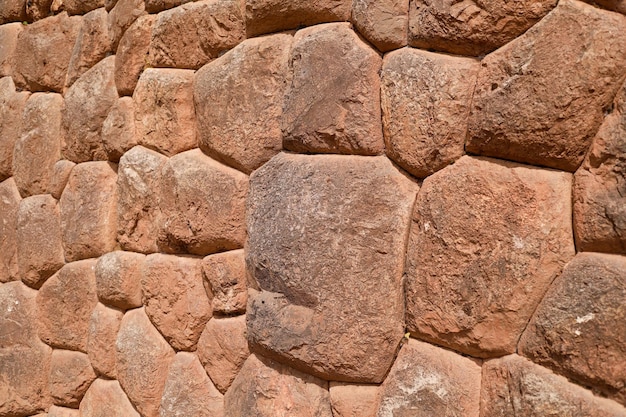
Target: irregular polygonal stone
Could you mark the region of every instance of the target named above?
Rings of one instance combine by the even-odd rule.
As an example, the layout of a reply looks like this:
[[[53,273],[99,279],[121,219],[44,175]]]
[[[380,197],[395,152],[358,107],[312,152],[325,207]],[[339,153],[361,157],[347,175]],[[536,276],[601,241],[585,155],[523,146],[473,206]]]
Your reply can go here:
[[[549,285],[575,253],[571,225],[571,174],[535,168],[513,163],[465,156],[455,163],[425,180],[416,201],[408,247],[406,273],[407,329],[417,337],[478,357],[489,357],[515,352],[517,340]]]
[[[79,409],[81,417],[141,417],[134,408],[126,395],[120,386],[119,382],[114,380],[109,380],[97,379],[91,385],[81,402]]]
[[[175,355],[174,351],[152,325],[142,308],[129,311],[124,315],[116,343],[117,357],[117,368],[118,380],[126,393],[139,412],[146,417],[158,417],[159,400],[162,396],[170,364]]]
[[[164,155],[137,145],[121,157],[118,172],[118,188],[119,196],[117,212],[118,220],[118,241],[123,249],[145,253],[158,252],[157,237],[159,225],[158,217],[160,212],[158,200],[158,194],[162,167],[168,159]]]
[[[63,233],[63,244],[67,261],[96,257],[115,249],[117,228],[116,223],[117,193],[115,167],[107,162],[86,162],[75,166],[72,170],[66,188],[61,196],[60,203],[61,218]]]
[[[382,63],[380,56],[360,39],[350,28],[349,22],[316,26],[298,31],[295,36],[289,65],[293,70],[293,77],[285,100],[283,122],[283,147],[298,152],[331,153],[374,155],[384,151],[381,122],[379,71]]]
[[[89,14],[89,12],[104,6],[104,0],[63,0],[63,7],[70,15],[83,14]]]
[[[47,414],[44,414],[44,416],[51,417],[80,417],[79,410],[70,408],[54,406],[53,404],[49,409]]]
[[[142,306],[141,278],[142,276],[142,270],[145,258],[144,254],[120,251],[116,251],[107,253],[98,259],[95,269],[96,282],[99,300],[103,303],[124,310]]]
[[[382,104],[383,124],[387,155],[399,165],[415,176],[424,178],[452,163],[463,155],[467,129],[468,117],[479,64],[476,60],[405,48],[386,55],[383,65],[382,80]]]
[[[38,21],[25,27],[18,37],[15,58],[15,72],[18,76],[17,80],[31,91],[51,91],[62,92],[74,45],[80,30],[82,18],[77,16],[70,17],[64,12],[61,14]]]
[[[516,355],[511,355],[498,359],[490,360],[483,365],[483,370],[481,400],[481,417],[498,417],[502,416],[521,417],[555,417],[559,416],[576,417],[626,417],[626,410],[613,401],[593,396],[590,392],[576,385],[569,383],[565,378],[555,375],[548,370]]]
[[[352,20],[357,30],[380,51],[384,52],[402,47],[407,45],[407,32],[409,9],[409,0],[354,0],[352,7]]]
[[[25,0],[6,0],[1,2],[0,3],[0,24],[4,24],[8,22],[22,22],[27,19],[25,7]]]
[[[118,310],[106,307],[105,305],[98,303],[91,316],[90,320],[87,344],[87,353],[93,367],[97,374],[113,379],[117,377],[116,368],[116,351],[112,348],[115,344],[123,313]]]
[[[193,353],[183,352],[178,352],[172,361],[162,397],[160,402],[159,417],[166,417],[191,416],[198,417],[223,417],[223,397],[217,390],[202,367],[198,359]]]
[[[193,99],[193,88],[194,72],[189,70],[169,69],[148,69],[142,73],[132,98],[135,104],[135,125],[139,144],[156,150],[168,156],[176,154],[193,148],[197,145],[195,129],[196,120]]]
[[[245,238],[245,203],[248,190],[248,177],[240,172],[219,163],[206,156],[200,150],[196,149],[171,157],[164,166],[162,172],[160,205],[163,217],[159,234],[159,246],[162,251],[175,253],[185,251],[199,256],[221,251],[242,248]]]
[[[352,0],[317,0],[304,2],[296,0],[246,0],[246,29],[248,38],[267,33],[313,25],[326,22],[350,20]]]
[[[13,173],[15,181],[23,197],[47,192],[53,175],[55,163],[61,158],[61,118],[64,104],[63,97],[59,94],[51,93],[37,93],[30,96],[25,106],[22,121],[21,137],[15,142],[13,157]]]
[[[14,175],[12,167],[15,144],[21,135],[23,111],[29,96],[29,92],[16,92],[14,83],[12,77],[3,77],[0,81],[0,139],[0,178],[0,182]]]
[[[211,305],[203,286],[200,259],[158,254],[153,254],[146,258],[141,282],[146,313],[152,322],[170,344],[177,350],[194,350],[207,321],[211,318]]]
[[[284,94],[289,79],[288,62],[292,38],[288,33],[270,36],[247,40],[225,55],[203,67],[197,74],[194,86],[194,96],[198,123],[199,147],[206,153],[215,158],[248,174],[259,167],[282,149],[281,119]]]
[[[337,382],[330,382],[329,387],[330,400],[334,417],[375,417],[377,410],[379,401],[380,389],[379,385],[360,385]]]
[[[114,103],[102,125],[101,138],[103,147],[110,161],[118,162],[124,153],[137,145],[137,138],[135,133],[134,114],[134,103],[131,97],[121,97]]]
[[[45,18],[50,16],[53,6],[53,0],[31,0],[26,2],[26,12],[28,21],[37,21]]]
[[[381,400],[376,417],[389,417],[407,415],[418,417],[447,416],[479,417],[480,410],[481,374],[481,366],[474,361],[449,351],[425,343],[410,339],[401,349],[395,362],[381,388]]]
[[[245,39],[244,0],[203,0],[187,3],[173,9],[159,13],[153,29],[149,50],[149,58],[151,66],[194,69],[198,69],[210,60],[218,57],[220,53],[234,47]]]
[[[623,359],[626,355],[626,311],[623,307],[626,299],[626,257],[591,253],[579,253],[566,267],[561,276],[557,278],[543,299],[520,341],[519,351],[536,363],[546,366],[571,379],[579,381],[626,406],[626,364]]]
[[[111,56],[101,61],[85,73],[70,87],[65,95],[65,111],[63,115],[63,125],[65,137],[63,152],[65,158],[77,163],[93,160],[107,160],[107,155],[103,147],[101,135],[102,127],[111,107],[115,104],[118,98],[114,80],[114,69],[115,57]]]
[[[230,318],[211,319],[207,324],[198,342],[197,353],[207,373],[219,391],[225,394],[250,354],[247,343],[245,315],[236,317]]]
[[[14,23],[6,24],[0,26],[0,77],[9,76],[13,75],[13,68],[15,64],[15,54],[18,36],[23,29],[24,25],[18,22]]]
[[[132,95],[142,72],[148,66],[148,53],[152,30],[156,16],[152,15],[140,16],[126,31],[119,42],[115,60],[115,81],[118,92],[121,96]]]
[[[572,171],[579,166],[603,118],[603,113],[610,105],[622,82],[626,63],[626,16],[602,10],[575,0],[565,0],[536,25],[519,38],[483,59],[474,95],[466,148],[468,152]]]
[[[37,347],[40,341],[37,335],[36,310],[36,304],[35,299],[37,292],[30,288],[19,282],[10,282],[0,286],[0,321],[2,332],[2,338],[0,338],[0,352],[4,355],[6,349],[17,347]]]
[[[115,51],[118,49],[118,45],[123,35],[130,26],[141,16],[146,14],[144,0],[118,0],[114,7],[110,11],[108,17],[109,36],[110,36],[112,50]]]
[[[247,301],[247,282],[245,266],[244,250],[237,250],[228,252],[211,255],[204,258],[202,262],[202,270],[204,278],[204,283],[207,290],[207,294],[212,297],[212,308],[214,313],[229,315],[245,312]]]
[[[14,178],[10,178],[0,183],[0,283],[19,280],[18,269],[17,246],[17,225],[18,213],[21,197],[13,179]]]
[[[263,291],[251,299],[247,308],[248,338],[251,348],[325,379],[349,382],[381,382],[391,365],[404,330],[404,296],[402,290],[405,245],[417,186],[396,169],[386,157],[328,156],[312,156],[279,154],[253,174],[248,205],[247,267]],[[356,322],[359,326],[345,326],[347,318]]]
[[[69,179],[71,171],[76,164],[73,162],[66,160],[60,160],[55,163],[53,167],[52,174],[48,187],[48,193],[52,195],[56,200],[60,199],[62,194]]]
[[[90,318],[93,310],[97,304],[97,298],[94,272],[95,260],[84,260],[67,264],[41,287],[37,296],[39,335],[44,342],[56,348],[74,350],[86,352]]]
[[[60,269],[65,262],[62,243],[61,226],[59,207],[56,200],[49,195],[37,195],[21,200],[17,215],[17,256],[19,275],[24,283],[38,289],[43,283],[47,279]]]
[[[78,407],[82,398],[92,382],[96,379],[96,375],[90,363],[88,356],[84,353],[65,350],[54,350],[52,354],[49,382],[49,389],[53,400],[56,405],[71,407]]]

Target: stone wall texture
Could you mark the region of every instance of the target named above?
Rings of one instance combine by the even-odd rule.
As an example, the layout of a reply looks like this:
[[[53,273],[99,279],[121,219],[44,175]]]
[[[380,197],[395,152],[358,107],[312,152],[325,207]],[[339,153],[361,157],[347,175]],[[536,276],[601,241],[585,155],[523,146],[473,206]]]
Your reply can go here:
[[[0,0],[0,417],[626,417],[626,1],[619,0]]]

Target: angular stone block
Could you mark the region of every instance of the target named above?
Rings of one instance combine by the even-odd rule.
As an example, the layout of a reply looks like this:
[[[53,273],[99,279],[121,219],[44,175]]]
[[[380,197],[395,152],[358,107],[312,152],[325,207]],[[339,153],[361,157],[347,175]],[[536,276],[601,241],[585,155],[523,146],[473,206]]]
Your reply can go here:
[[[9,76],[13,76],[13,68],[15,64],[15,55],[18,35],[22,32],[24,25],[18,22],[14,23],[4,24],[0,26],[0,77]]]
[[[208,295],[212,298],[212,308],[214,313],[228,315],[245,313],[247,301],[247,282],[244,252],[243,250],[236,250],[212,255],[205,257],[202,262],[202,269],[205,287]]]
[[[330,400],[334,417],[375,417],[378,406],[380,391],[379,385],[361,385],[337,382],[329,382],[329,388]]]
[[[134,120],[135,116],[134,111],[134,103],[131,97],[121,97],[114,103],[102,125],[101,138],[103,147],[110,161],[118,162],[124,153],[133,148],[137,143]]]
[[[166,252],[188,252],[199,256],[221,251],[242,248],[245,238],[245,203],[248,190],[248,177],[240,172],[216,162],[196,149],[175,156],[169,159],[162,169],[160,203],[162,215],[159,236],[159,248]]]
[[[115,82],[120,96],[128,96],[132,95],[142,72],[148,65],[148,53],[152,31],[156,16],[152,15],[145,15],[140,17],[126,30],[119,43],[117,50],[115,61]]]
[[[575,253],[571,225],[571,174],[535,168],[513,163],[465,156],[455,163],[425,180],[416,201],[407,253],[406,274],[407,328],[416,337],[478,357],[490,357],[515,352],[517,341],[549,285]]]
[[[25,0],[6,0],[0,3],[0,24],[4,24],[10,22],[22,22],[27,19],[25,7]]]
[[[62,194],[69,179],[71,171],[76,164],[73,162],[66,160],[60,160],[55,163],[53,167],[52,174],[48,187],[48,193],[53,197],[58,200],[60,199]]]
[[[473,99],[466,150],[473,153],[555,168],[573,172],[581,163],[603,119],[603,113],[608,109],[622,82],[626,63],[626,16],[602,10],[575,0],[565,0],[536,25],[520,37],[483,59]]]
[[[123,35],[138,18],[146,14],[145,8],[145,4],[143,0],[118,0],[115,5],[110,11],[108,17],[108,22],[109,34],[111,41],[111,46],[113,51],[116,51]]]
[[[409,0],[354,0],[352,6],[352,21],[359,32],[381,52],[385,52],[402,47],[407,45],[408,37]]]
[[[96,375],[90,363],[88,356],[84,353],[65,350],[55,350],[52,352],[49,382],[49,389],[53,400],[56,405],[77,408],[85,393],[93,381],[96,379]]]
[[[119,251],[114,251],[101,256],[98,260],[95,267],[96,284],[98,293],[99,300],[104,304],[124,310],[140,307],[142,304],[141,282],[145,256],[138,253]]]
[[[0,173],[0,182],[14,175],[12,167],[15,144],[21,135],[23,111],[29,96],[29,92],[16,92],[14,83],[12,77],[3,77],[0,81],[0,139]]]
[[[91,315],[87,343],[87,353],[92,366],[97,374],[108,378],[115,379],[117,375],[116,368],[116,352],[114,348],[123,313],[115,309],[109,308],[102,304],[98,303]]]
[[[404,297],[402,286],[405,246],[417,186],[395,168],[387,158],[330,155],[314,156],[279,154],[252,175],[247,218],[248,236],[246,258],[248,271],[256,280],[263,291],[252,298],[247,310],[248,339],[252,349],[324,379],[351,382],[382,382],[393,361],[399,343],[404,333]],[[359,326],[345,326],[348,318]]]
[[[52,405],[46,414],[41,415],[41,417],[80,417],[79,410],[70,408],[56,406]]]
[[[282,149],[281,117],[283,112],[284,95],[290,76],[288,61],[293,37],[285,33],[270,36],[247,40],[218,59],[204,66],[197,74],[194,86],[194,97],[198,123],[199,147],[209,155],[248,174],[262,165]]]
[[[99,8],[104,7],[104,0],[63,0],[63,7],[70,15],[87,14],[92,11]]]
[[[91,385],[80,404],[79,411],[81,417],[141,417],[134,408],[126,395],[120,386],[119,382],[114,380],[109,380],[97,379]]]
[[[21,197],[13,179],[9,178],[0,183],[0,283],[19,280],[17,250],[17,227],[18,213]]]
[[[293,70],[293,77],[286,96],[282,121],[283,145],[286,149],[302,153],[333,153],[375,155],[384,152],[381,119],[379,74],[382,62],[380,56],[359,38],[350,28],[350,23],[336,23],[316,26],[297,31],[291,53],[290,66]]]
[[[452,163],[463,155],[472,96],[480,63],[476,60],[406,48],[389,54],[384,58],[382,74],[382,116],[387,155],[411,174],[420,178],[424,178]]]

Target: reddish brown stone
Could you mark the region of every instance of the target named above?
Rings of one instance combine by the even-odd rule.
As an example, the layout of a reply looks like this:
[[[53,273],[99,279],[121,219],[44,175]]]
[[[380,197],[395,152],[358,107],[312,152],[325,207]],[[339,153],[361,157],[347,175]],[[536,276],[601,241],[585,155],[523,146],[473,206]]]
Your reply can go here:
[[[409,0],[354,0],[352,8],[352,21],[359,32],[378,49],[383,52],[402,47],[407,45],[407,33],[409,9]]]
[[[165,67],[197,69],[212,59],[217,58],[219,54],[234,47],[245,39],[244,0],[202,0],[187,3],[175,8],[158,14],[152,33],[149,51],[150,65],[157,67]]]
[[[406,273],[407,329],[417,337],[478,357],[489,357],[515,352],[517,341],[549,285],[575,253],[571,225],[571,174],[535,168],[513,163],[465,156],[455,163],[425,180],[416,201],[408,247]]]
[[[0,24],[4,24],[10,22],[22,22],[27,19],[25,5],[25,0],[5,0],[0,3]]]
[[[124,34],[121,39],[118,46],[115,61],[115,81],[118,92],[122,96],[128,96],[132,95],[142,72],[148,66],[148,53],[152,30],[156,16],[150,15],[146,15],[138,18],[128,29]]]
[[[91,366],[90,361],[87,355],[83,353],[65,350],[54,350],[52,354],[49,382],[49,388],[53,401],[57,405],[75,408],[79,406],[80,402],[90,385],[96,378],[96,374]]]
[[[626,410],[613,401],[593,396],[590,392],[576,385],[569,383],[565,378],[555,375],[546,369],[516,355],[511,355],[498,359],[490,360],[483,365],[481,400],[481,417],[559,417],[563,416],[572,417],[626,417]]]
[[[587,253],[579,253],[567,266],[561,276],[557,278],[541,302],[520,341],[519,351],[536,363],[546,366],[571,379],[591,387],[626,406],[626,311],[623,307],[626,299],[626,257],[611,255]]]
[[[102,125],[101,138],[103,147],[110,161],[118,162],[124,153],[137,145],[137,138],[135,132],[134,115],[134,103],[131,97],[121,97],[114,103]]]
[[[53,404],[49,409],[47,414],[40,415],[43,417],[80,417],[79,410],[70,408],[54,406]]]
[[[112,50],[115,51],[118,49],[118,45],[123,35],[138,18],[146,14],[145,9],[145,5],[143,0],[118,0],[115,5],[110,11],[108,17],[109,36],[110,36]]]
[[[118,218],[118,241],[123,249],[146,253],[157,252],[158,248],[156,243],[159,224],[158,217],[160,213],[158,199],[158,193],[162,167],[168,159],[164,156],[141,146],[137,146],[124,154],[120,160],[118,179],[118,187],[119,197],[117,214]]]
[[[0,327],[2,330],[2,338],[0,338],[0,351],[3,355],[7,349],[18,347],[37,347],[40,341],[37,335],[36,310],[35,298],[38,292],[30,288],[19,282],[11,282],[0,286]]]
[[[223,417],[223,397],[217,390],[205,372],[197,357],[193,353],[183,352],[178,352],[171,364],[160,405],[159,416],[164,417],[192,416],[197,417]]]
[[[214,313],[229,315],[245,312],[247,301],[247,288],[244,252],[243,250],[238,250],[211,255],[204,258],[202,262],[202,268],[205,286],[207,293],[212,299],[212,308]]]
[[[193,0],[145,0],[146,8],[147,13],[156,13],[179,6],[183,4]]]
[[[13,179],[14,178],[10,178],[0,183],[0,283],[19,280],[17,250],[17,225],[18,213],[21,197]]]
[[[51,15],[53,0],[31,0],[26,2],[26,13],[28,21],[35,21],[43,19]]]
[[[402,290],[405,244],[417,187],[395,168],[387,158],[330,155],[318,156],[279,154],[252,175],[248,207],[247,268],[263,290],[249,302],[247,311],[248,339],[252,349],[325,379],[349,382],[381,382],[391,365],[404,331],[404,296]],[[348,319],[358,322],[358,326],[345,326]]]
[[[56,201],[49,195],[37,195],[21,200],[17,214],[17,259],[20,277],[25,284],[38,289],[43,283],[47,279],[62,267],[65,263],[61,236],[61,227],[59,207]]]
[[[41,339],[52,347],[86,352],[90,318],[93,310],[97,304],[96,286],[94,272],[95,260],[84,260],[67,264],[41,287],[37,296],[38,332]]]
[[[117,381],[113,380],[96,379],[91,385],[81,402],[79,410],[81,417],[141,417],[134,408]]]
[[[63,9],[71,15],[83,14],[87,14],[92,11],[99,8],[104,7],[104,0],[63,0]]]
[[[244,363],[250,354],[247,343],[246,332],[246,322],[244,315],[230,318],[211,319],[207,324],[198,343],[197,354],[207,373],[219,391],[225,393],[239,372]]]
[[[65,257],[68,262],[80,259],[97,257],[114,249],[116,244],[115,238],[117,229],[116,222],[117,194],[115,167],[106,162],[87,162],[75,166],[72,170],[66,188],[61,196],[60,203],[61,218],[63,233],[63,244],[65,251]]]
[[[211,318],[211,304],[203,287],[200,259],[157,254],[147,256],[145,263],[141,282],[146,313],[150,320],[175,350],[194,350],[207,321]]]
[[[145,256],[137,253],[120,251],[114,251],[106,254],[99,258],[95,268],[96,282],[99,300],[103,303],[124,310],[142,306],[141,279]]]
[[[375,417],[377,410],[379,400],[380,388],[378,385],[361,385],[337,382],[330,382],[329,387],[330,400],[334,417]]]
[[[194,96],[198,122],[199,146],[204,152],[215,158],[248,174],[262,165],[281,150],[282,146],[281,120],[284,95],[289,77],[288,64],[292,36],[284,34],[270,36],[247,40],[225,55],[203,67],[197,74],[194,86]]]
[[[570,171],[575,171],[582,161],[589,146],[603,119],[603,112],[609,107],[622,82],[626,63],[626,16],[601,10],[574,0],[564,0],[552,12],[522,36],[483,59],[473,99],[466,150],[474,153]]]
[[[52,170],[52,173],[48,187],[48,191],[56,200],[60,199],[62,194],[69,179],[71,171],[76,164],[73,162],[66,160],[60,160],[55,163]]]
[[[0,77],[9,76],[13,75],[13,68],[15,64],[15,54],[18,35],[22,32],[24,25],[18,22],[14,23],[6,24],[0,26]]]
[[[115,344],[123,313],[115,309],[109,308],[102,304],[98,303],[91,316],[87,344],[87,353],[94,369],[97,374],[109,378],[113,379],[117,377],[116,366],[116,351],[112,348]]]
[[[108,11],[106,12],[110,12],[117,3],[118,0],[105,0],[104,2],[105,8]]]
[[[596,1],[588,0],[584,0],[589,3],[594,4],[600,6],[609,10],[615,11],[626,15],[626,0],[594,0]]]
[[[221,251],[242,248],[245,238],[245,204],[248,188],[248,177],[240,172],[216,162],[196,149],[175,156],[169,159],[162,171],[160,204],[163,216],[159,238],[159,246],[162,251],[175,253],[185,251],[199,256]]]
[[[174,351],[152,325],[143,309],[136,309],[127,312],[122,320],[122,322],[116,343],[117,357],[117,373],[120,384],[141,415],[147,417],[158,417],[159,401],[162,397],[170,364],[175,355]]]
[[[469,112],[479,64],[476,60],[405,48],[386,55],[383,65],[382,80],[382,105],[383,123],[387,155],[399,165],[415,176],[424,178],[452,163],[463,155]]]
[[[0,182],[14,175],[12,167],[15,144],[21,135],[23,111],[29,96],[29,92],[16,92],[15,86],[11,77],[3,77],[0,81],[0,139],[0,173]]]
[[[283,147],[298,152],[357,154],[370,155],[382,153],[384,149],[381,121],[379,74],[382,62],[381,58],[352,31],[348,22],[315,26],[298,31],[295,36],[289,65],[293,70],[293,78],[285,100],[283,122]]]
[[[246,29],[248,38],[267,33],[313,25],[321,23],[339,21],[345,21],[350,20],[352,0],[316,0],[310,1],[286,0],[246,0]]]
[[[197,147],[195,125],[195,113],[193,99],[193,88],[194,72],[189,70],[171,69],[147,69],[141,75],[133,96],[135,104],[135,125],[139,144],[156,150],[169,156]]]

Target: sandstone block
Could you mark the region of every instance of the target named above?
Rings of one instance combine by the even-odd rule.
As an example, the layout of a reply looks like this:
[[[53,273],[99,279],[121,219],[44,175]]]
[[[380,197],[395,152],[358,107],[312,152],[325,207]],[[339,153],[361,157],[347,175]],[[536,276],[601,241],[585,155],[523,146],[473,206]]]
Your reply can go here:
[[[380,389],[379,385],[361,385],[337,382],[330,382],[329,387],[330,400],[334,417],[375,417],[377,410],[379,401]]]
[[[0,26],[0,77],[9,76],[13,75],[13,68],[15,64],[15,55],[18,35],[22,32],[24,25],[18,22],[14,23],[4,24]]]
[[[119,196],[117,212],[118,230],[117,239],[123,249],[145,253],[158,252],[157,237],[159,225],[159,216],[160,212],[158,199],[162,165],[168,160],[165,156],[140,146],[136,146],[121,157],[119,166],[117,183]]]
[[[142,305],[141,279],[145,256],[138,253],[119,251],[107,253],[99,258],[95,267],[96,284],[98,293],[98,297],[101,302],[107,305],[123,310],[139,307]]]
[[[18,213],[21,197],[12,177],[0,183],[0,283],[3,283],[20,279],[18,272],[17,243],[17,225]]]
[[[134,103],[131,97],[121,97],[112,105],[107,116],[102,125],[101,138],[103,147],[110,161],[118,162],[123,154],[137,145],[137,138],[135,132],[134,115]]]
[[[603,112],[608,109],[622,82],[626,60],[626,16],[601,10],[574,0],[567,0],[562,2],[540,22],[523,35],[482,60],[471,111],[466,151],[474,153],[570,171],[575,171],[582,161],[589,146],[603,119]]]
[[[53,165],[52,173],[48,187],[48,193],[53,197],[58,200],[60,199],[69,179],[69,177],[73,168],[76,164],[73,162],[66,160],[59,160]]]
[[[79,411],[81,417],[141,417],[133,407],[127,396],[121,388],[119,382],[114,380],[110,380],[96,379],[91,385],[80,404]]]
[[[387,155],[399,165],[415,176],[424,178],[452,163],[463,155],[472,96],[479,67],[478,61],[469,59],[406,48],[388,54],[383,62],[382,79],[382,103],[383,124]]]
[[[110,11],[108,17],[109,36],[110,36],[112,50],[116,51],[123,35],[138,18],[146,14],[145,8],[145,4],[143,0],[118,0],[115,5]]]
[[[352,4],[352,21],[359,32],[380,51],[384,52],[406,46],[408,41],[407,34],[409,11],[409,0],[354,0]]]
[[[80,417],[79,410],[70,408],[54,406],[53,404],[48,411],[48,413],[43,415],[49,417]]]
[[[349,22],[316,26],[296,32],[289,66],[293,69],[293,77],[285,100],[283,122],[283,146],[287,149],[298,152],[355,154],[372,155],[382,153],[384,149],[381,122],[379,71],[382,63],[380,56],[360,39],[350,28]]]
[[[49,382],[49,389],[53,400],[56,405],[71,407],[78,407],[82,398],[92,382],[96,379],[96,375],[90,363],[88,356],[84,353],[65,350],[55,350],[52,352]]]
[[[392,363],[399,343],[404,333],[404,297],[401,284],[404,265],[405,244],[417,187],[396,169],[387,158],[329,155],[308,156],[288,154],[279,154],[252,175],[247,217],[248,235],[246,258],[248,270],[263,291],[252,298],[247,310],[248,339],[252,349],[325,379],[349,382],[381,382]],[[360,325],[346,327],[345,320],[349,317]]]
[[[199,146],[204,152],[215,158],[248,174],[262,165],[281,150],[282,144],[281,120],[284,95],[289,78],[288,61],[292,40],[292,36],[285,34],[280,34],[247,40],[218,59],[204,66],[197,74],[194,86],[194,96],[198,124]]]
[[[148,255],[145,261],[141,283],[143,291],[145,310],[150,320],[175,350],[194,350],[207,321],[211,318],[211,305],[203,286],[200,259],[158,254]]]
[[[158,151],[169,156],[194,148],[197,144],[195,129],[196,120],[193,99],[193,88],[194,72],[189,70],[171,69],[148,69],[142,73],[132,98],[135,104],[135,125],[139,144]]]
[[[3,140],[0,140],[0,182],[14,175],[12,167],[15,144],[21,135],[22,125],[22,116],[29,94],[28,92],[16,92],[14,83],[12,77],[4,77],[0,79],[0,136]]]
[[[220,53],[233,48],[245,39],[244,0],[203,0],[187,3],[175,8],[158,14],[152,33],[149,51],[150,65],[157,67],[168,67],[194,69],[200,68],[210,60],[218,57]]]
[[[10,22],[22,22],[26,20],[25,0],[6,0],[0,3],[0,24],[4,24]]]
[[[573,244],[571,224],[571,174],[530,167],[513,163],[465,156],[454,164],[426,179],[417,197],[407,252],[406,276],[407,328],[416,337],[478,357],[489,357],[515,352],[517,340],[551,282],[575,253]]]
[[[115,238],[117,229],[116,222],[117,194],[115,167],[107,162],[86,162],[75,166],[72,170],[66,188],[61,196],[60,203],[61,218],[63,233],[63,243],[66,261],[97,257],[114,249],[116,244]]]
[[[246,308],[247,300],[247,289],[244,250],[237,250],[228,252],[211,255],[204,258],[202,262],[202,269],[205,287],[209,296],[212,297],[212,308],[214,313],[228,315],[244,313]]]
[[[207,323],[198,343],[197,354],[207,373],[219,391],[225,394],[250,354],[247,343],[245,315],[236,317],[230,318],[213,318]]]
[[[247,360],[238,376],[224,398],[225,404],[225,415],[231,417],[273,417],[279,415],[322,417],[332,417],[329,396],[326,382],[283,365],[256,355],[251,355]]]
[[[149,417],[158,417],[159,402],[156,400],[162,398],[170,364],[175,355],[174,351],[152,325],[143,309],[136,309],[127,312],[122,320],[116,343],[117,359],[117,369],[118,379],[123,389],[142,416]]]
[[[119,42],[115,60],[115,81],[118,92],[121,96],[128,96],[132,95],[142,72],[148,66],[148,53],[153,26],[157,16],[149,15],[145,15],[138,18],[126,31]]]
[[[104,7],[104,0],[63,0],[63,7],[70,15],[87,14],[92,11],[96,9]]]
[[[123,313],[115,309],[109,308],[102,304],[98,303],[91,315],[87,343],[87,353],[92,366],[97,374],[112,379],[116,379],[116,352],[114,348]]]
[[[245,203],[248,190],[248,177],[240,172],[216,162],[197,149],[174,156],[163,167],[162,174],[160,204],[163,217],[159,234],[159,246],[162,251],[175,253],[185,251],[199,256],[221,251],[242,248],[245,238]]]

